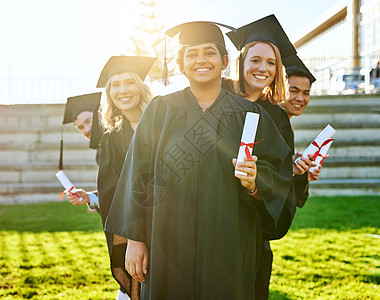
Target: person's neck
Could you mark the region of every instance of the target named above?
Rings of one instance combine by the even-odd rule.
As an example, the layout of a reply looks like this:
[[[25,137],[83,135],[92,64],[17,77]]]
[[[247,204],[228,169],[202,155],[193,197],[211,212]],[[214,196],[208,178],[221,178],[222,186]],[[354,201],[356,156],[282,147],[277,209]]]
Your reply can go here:
[[[245,98],[251,101],[252,102],[254,102],[259,99],[262,95],[262,90],[248,90],[246,87],[246,92],[248,96]]]
[[[221,84],[220,80],[215,82],[205,84],[191,83],[190,81],[190,89],[198,103],[199,104],[205,106],[209,106],[213,104],[218,97],[221,91]]]
[[[123,112],[123,114],[129,122],[134,131],[141,117],[142,113],[139,108],[134,109],[136,110],[131,111],[127,111]]]

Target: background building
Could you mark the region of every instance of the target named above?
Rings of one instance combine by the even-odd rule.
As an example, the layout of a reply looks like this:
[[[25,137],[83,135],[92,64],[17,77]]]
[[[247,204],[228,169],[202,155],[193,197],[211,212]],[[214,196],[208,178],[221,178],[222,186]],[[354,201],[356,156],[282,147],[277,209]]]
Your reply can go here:
[[[318,80],[313,87],[313,94],[344,94],[366,92],[376,92],[380,84],[369,77],[371,69],[376,67],[377,63],[380,59],[380,0],[343,0],[335,5],[319,18],[301,31],[297,38],[293,40],[299,55],[313,72]]]

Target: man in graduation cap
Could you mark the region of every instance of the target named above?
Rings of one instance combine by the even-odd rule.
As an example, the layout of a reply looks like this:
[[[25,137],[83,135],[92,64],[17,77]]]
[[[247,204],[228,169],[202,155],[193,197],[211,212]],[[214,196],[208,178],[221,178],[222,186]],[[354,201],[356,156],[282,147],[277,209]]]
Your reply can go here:
[[[304,64],[300,58],[296,55],[284,59],[284,63],[286,70],[288,81],[289,95],[288,99],[280,104],[280,105],[286,112],[290,120],[294,116],[300,116],[306,108],[309,103],[311,86],[316,80],[316,79],[310,71]],[[314,181],[319,179],[319,175],[321,171],[322,165],[313,172],[306,172],[302,175],[295,175],[294,180],[295,180],[297,207],[303,207],[308,197],[308,189],[310,181]]]
[[[263,233],[271,234],[276,230],[278,218],[286,199],[292,181],[291,152],[268,114],[258,105],[226,91],[221,88],[221,71],[227,67],[228,58],[223,35],[219,27],[213,22],[192,22],[179,25],[166,32],[170,37],[179,33],[180,48],[177,62],[182,73],[188,78],[190,86],[180,91],[153,99],[144,112],[129,148],[106,222],[105,230],[129,239],[126,257],[126,268],[130,274],[141,282],[141,299],[254,299],[256,272],[259,260]],[[236,170],[246,172],[246,176],[234,175],[234,163],[241,141],[242,130],[247,112],[254,112],[260,115],[256,136],[256,141],[263,140],[253,146],[254,155],[236,166]]]
[[[74,127],[87,139],[91,141],[99,134],[96,130],[96,128],[100,131],[99,126],[93,126],[93,119],[99,120],[97,118],[93,118],[95,112],[97,115],[97,109],[100,102],[101,92],[88,94],[68,98],[66,103],[63,124],[73,123]],[[80,205],[87,204],[91,210],[98,209],[98,205],[99,203],[98,198],[95,192],[89,192],[87,193],[82,190],[77,191],[81,193],[83,200],[80,201],[77,196],[66,191],[66,195],[69,201],[74,205]],[[60,156],[59,169],[63,170],[63,138],[61,141],[61,151]]]

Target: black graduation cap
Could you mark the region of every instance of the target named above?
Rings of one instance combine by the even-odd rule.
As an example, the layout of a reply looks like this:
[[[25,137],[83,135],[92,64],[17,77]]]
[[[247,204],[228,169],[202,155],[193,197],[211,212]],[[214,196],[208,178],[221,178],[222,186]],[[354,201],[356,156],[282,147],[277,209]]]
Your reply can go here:
[[[132,72],[136,74],[144,81],[145,78],[156,60],[156,58],[149,57],[143,56],[112,56],[108,61],[104,67],[101,73],[97,84],[97,88],[104,88],[106,85],[110,77],[116,74],[127,72]]]
[[[268,41],[272,43],[277,46],[281,54],[282,58],[288,57],[296,54],[296,50],[278,21],[274,14],[268,16],[238,28],[236,32],[231,31],[227,33],[227,35],[235,46],[239,51],[247,44],[254,41]]]
[[[226,49],[224,37],[221,30],[220,30],[219,26],[225,27],[233,31],[236,31],[236,29],[230,26],[223,24],[215,22],[203,21],[195,21],[193,22],[189,22],[178,25],[166,31],[165,34],[170,37],[174,37],[178,33],[180,33],[179,38],[179,43],[184,46],[192,46],[212,42],[218,44]]]
[[[94,112],[98,108],[100,101],[102,92],[98,92],[96,93],[87,94],[68,98],[66,103],[63,121],[63,125],[69,123],[74,122],[80,113],[86,111],[90,111],[96,113],[98,112]],[[62,125],[61,137],[60,152],[59,165],[59,169],[62,170],[63,168],[63,127]]]
[[[181,24],[171,28],[164,33],[168,36],[173,37],[179,33],[179,44],[182,46],[193,46],[205,43],[214,43],[226,48],[223,34],[219,26],[225,27],[233,31],[236,31],[236,28],[220,23],[208,21],[194,21]],[[166,36],[165,37],[165,53],[163,73],[163,81],[165,86],[168,85],[167,56],[166,58]]]
[[[67,103],[66,103],[64,115],[63,124],[74,122],[79,114],[84,111],[89,111],[93,112],[98,105],[100,101],[101,96],[102,92],[98,92],[98,93],[87,94],[78,96],[70,97],[67,99]]]
[[[287,75],[290,76],[294,75],[297,76],[301,76],[306,77],[310,80],[310,84],[311,84],[316,81],[316,79],[302,61],[297,55],[296,55],[285,58],[283,61],[284,67],[285,65]]]

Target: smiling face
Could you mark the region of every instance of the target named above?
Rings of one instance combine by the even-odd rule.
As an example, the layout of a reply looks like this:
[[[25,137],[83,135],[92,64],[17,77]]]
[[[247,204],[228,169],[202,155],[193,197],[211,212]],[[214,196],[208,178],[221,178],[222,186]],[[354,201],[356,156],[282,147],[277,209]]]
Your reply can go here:
[[[91,137],[91,130],[92,124],[93,112],[88,111],[84,111],[80,113],[77,116],[76,120],[74,121],[74,125],[77,130],[87,139],[90,139]]]
[[[186,47],[183,56],[182,63],[180,63],[180,69],[183,74],[187,77],[191,84],[203,84],[212,83],[217,81],[220,83],[221,76],[221,72],[227,67],[228,63],[228,56],[221,57],[221,55],[215,43],[206,43],[201,45]]]
[[[139,105],[141,96],[140,91],[135,81],[129,73],[124,73],[118,74],[112,76],[110,80],[110,96],[112,101],[115,106],[123,112],[131,112],[137,109],[139,109]]]
[[[311,87],[310,80],[306,77],[291,75],[288,80],[289,84],[289,97],[287,101],[280,104],[286,111],[289,117],[301,115],[307,106],[310,100],[310,85]]]
[[[248,95],[255,93],[260,92],[267,86],[271,84],[275,78],[276,72],[276,60],[275,53],[272,47],[266,43],[260,42],[255,44],[248,49],[247,54],[244,61],[244,86],[246,91]]]

